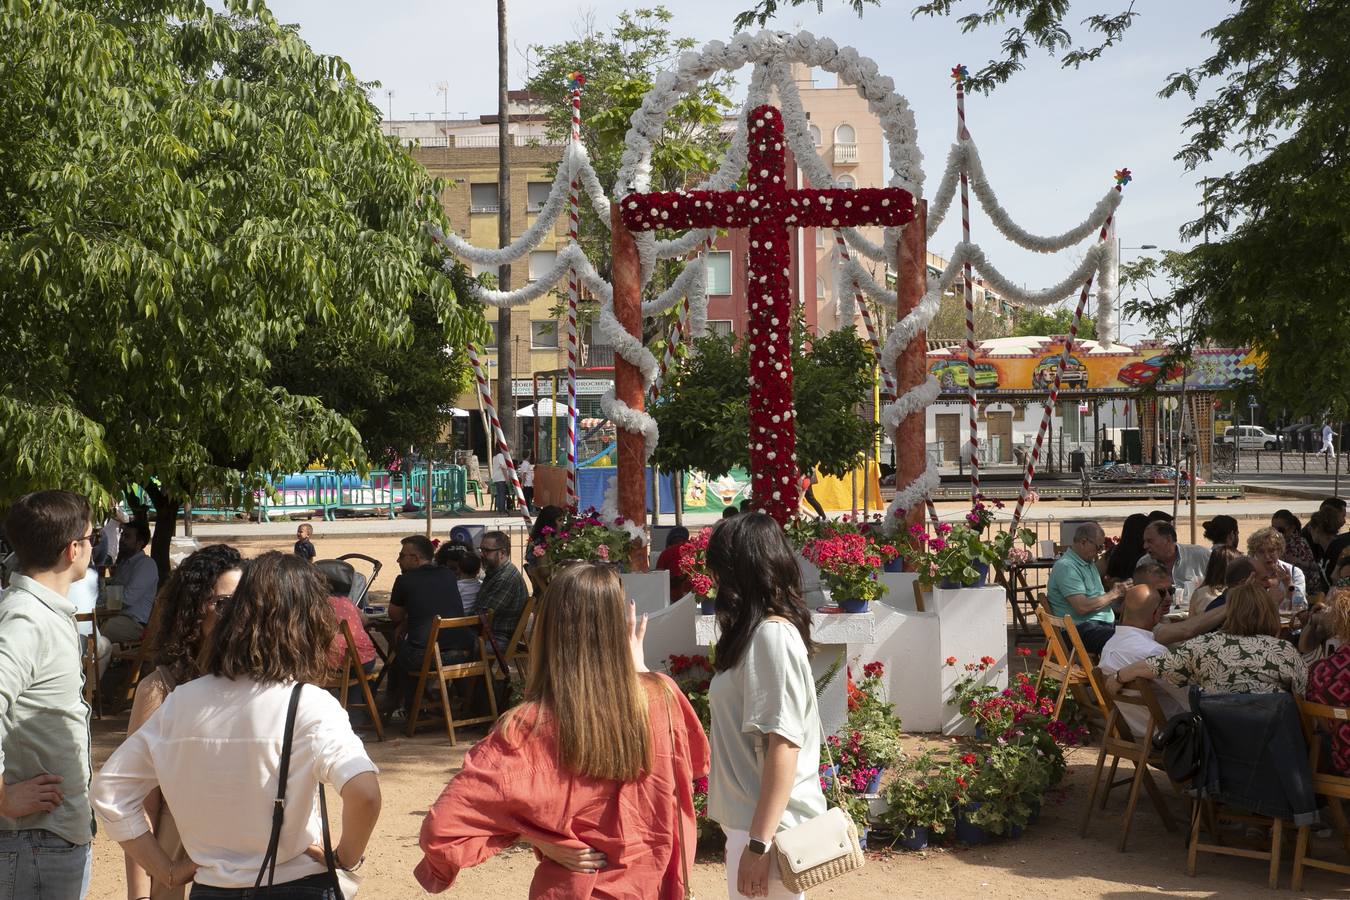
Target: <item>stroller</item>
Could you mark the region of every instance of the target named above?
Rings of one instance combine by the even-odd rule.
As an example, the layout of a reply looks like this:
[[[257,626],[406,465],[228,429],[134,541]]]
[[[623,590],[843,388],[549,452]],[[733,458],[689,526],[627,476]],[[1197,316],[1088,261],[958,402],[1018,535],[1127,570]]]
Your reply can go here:
[[[383,565],[376,559],[360,553],[349,553],[338,556],[338,560],[352,564],[355,571],[351,591],[348,597],[357,608],[363,610],[367,608],[368,602],[368,593]],[[371,569],[368,575],[363,572],[361,567],[355,566],[357,561],[366,564]]]

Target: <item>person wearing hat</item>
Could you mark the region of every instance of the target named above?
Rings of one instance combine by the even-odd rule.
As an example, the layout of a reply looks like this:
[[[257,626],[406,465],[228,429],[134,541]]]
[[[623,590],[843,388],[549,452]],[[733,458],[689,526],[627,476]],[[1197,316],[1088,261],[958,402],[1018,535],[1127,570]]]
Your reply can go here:
[[[1211,542],[1211,549],[1226,547],[1236,549],[1239,545],[1238,522],[1234,517],[1220,514],[1202,524],[1205,539]]]

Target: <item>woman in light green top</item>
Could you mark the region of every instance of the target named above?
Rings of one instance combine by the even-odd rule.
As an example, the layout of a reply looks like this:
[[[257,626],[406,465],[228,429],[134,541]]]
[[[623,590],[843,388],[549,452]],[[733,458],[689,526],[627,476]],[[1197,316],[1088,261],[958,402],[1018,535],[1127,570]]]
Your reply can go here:
[[[729,897],[799,898],[785,889],[768,851],[777,832],[826,812],[826,804],[819,782],[820,721],[808,656],[811,652],[810,613],[802,601],[799,570],[792,550],[777,522],[764,514],[743,514],[720,522],[710,539],[706,559],[717,587],[716,614],[720,633],[709,695],[712,718],[708,813],[727,833],[726,861]]]

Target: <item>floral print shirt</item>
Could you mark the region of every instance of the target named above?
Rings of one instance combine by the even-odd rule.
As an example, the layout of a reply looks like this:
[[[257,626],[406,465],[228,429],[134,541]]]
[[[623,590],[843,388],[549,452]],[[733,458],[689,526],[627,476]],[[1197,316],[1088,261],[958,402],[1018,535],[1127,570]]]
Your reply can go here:
[[[1294,645],[1279,638],[1267,635],[1240,636],[1219,631],[1198,636],[1172,648],[1166,654],[1148,659],[1156,675],[1180,686],[1195,684],[1210,693],[1272,693],[1284,691],[1302,695],[1307,684],[1307,666]]]

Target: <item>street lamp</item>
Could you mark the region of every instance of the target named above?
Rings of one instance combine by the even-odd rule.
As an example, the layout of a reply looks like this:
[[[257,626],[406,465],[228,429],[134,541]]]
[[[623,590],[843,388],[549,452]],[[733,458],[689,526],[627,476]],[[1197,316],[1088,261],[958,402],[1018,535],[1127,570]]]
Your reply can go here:
[[[1123,338],[1123,326],[1124,326],[1122,301],[1122,288],[1117,277],[1117,295],[1116,302],[1117,324],[1116,328],[1117,336]],[[1157,245],[1147,243],[1134,247],[1124,247],[1119,236],[1117,242],[1117,259],[1118,263],[1124,251],[1141,251],[1158,249]]]

